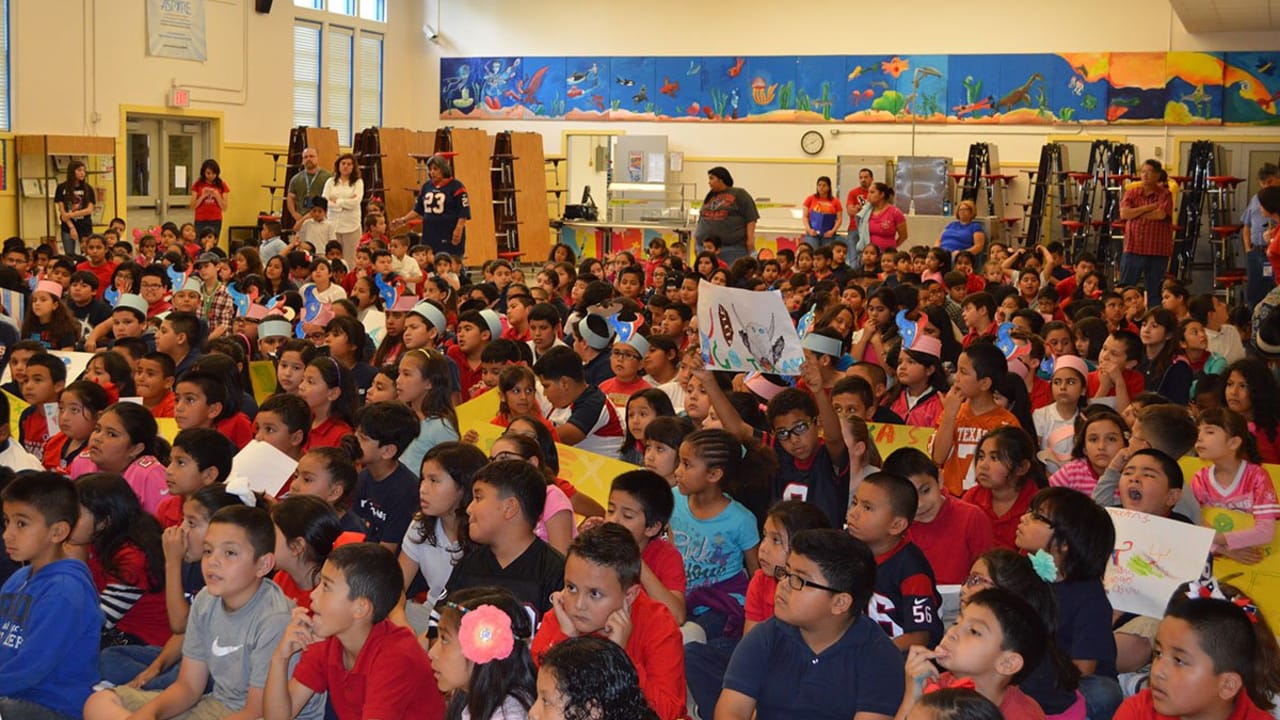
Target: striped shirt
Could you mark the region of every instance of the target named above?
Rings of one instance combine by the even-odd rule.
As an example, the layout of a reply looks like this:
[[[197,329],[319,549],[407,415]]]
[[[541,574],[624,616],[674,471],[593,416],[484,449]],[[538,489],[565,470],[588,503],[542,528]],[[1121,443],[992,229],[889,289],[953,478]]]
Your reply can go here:
[[[1201,506],[1225,509],[1252,514],[1255,520],[1254,527],[1224,533],[1227,548],[1233,549],[1271,544],[1274,534],[1276,521],[1280,514],[1280,506],[1272,479],[1260,465],[1246,462],[1241,465],[1231,483],[1225,487],[1220,486],[1213,477],[1213,465],[1207,466],[1196,472],[1191,484],[1193,494]]]

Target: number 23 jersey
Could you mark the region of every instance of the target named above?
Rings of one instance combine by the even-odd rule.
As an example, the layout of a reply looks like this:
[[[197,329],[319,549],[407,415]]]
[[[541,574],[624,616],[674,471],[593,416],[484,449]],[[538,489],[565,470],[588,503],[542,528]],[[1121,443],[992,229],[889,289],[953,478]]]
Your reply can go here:
[[[435,185],[430,182],[424,184],[415,204],[414,210],[423,220],[422,228],[423,238],[425,242],[451,242],[453,233],[459,218],[470,219],[471,215],[468,195],[465,186],[454,177],[439,185]]]

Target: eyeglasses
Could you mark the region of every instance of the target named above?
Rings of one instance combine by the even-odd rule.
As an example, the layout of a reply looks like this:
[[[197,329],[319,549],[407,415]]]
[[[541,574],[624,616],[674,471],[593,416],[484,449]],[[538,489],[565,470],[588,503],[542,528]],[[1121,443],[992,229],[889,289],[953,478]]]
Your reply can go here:
[[[159,283],[147,283],[145,282],[140,284],[141,289],[159,289],[163,288],[163,284]]]
[[[624,350],[616,349],[611,350],[611,357],[622,359],[639,360],[643,359],[641,355],[637,353],[631,353]]]
[[[784,442],[795,436],[803,435],[809,431],[811,427],[811,419],[797,423],[789,428],[775,430],[774,434],[777,440]]]
[[[994,584],[991,578],[975,573],[971,573],[964,579],[963,586],[968,588],[979,587],[990,587]]]
[[[812,587],[834,593],[846,592],[805,579],[796,574],[791,572],[784,568],[778,567],[775,571],[775,577],[778,581],[787,583],[792,590],[798,591],[802,590],[806,587]]]
[[[1050,518],[1039,512],[1034,510],[1029,510],[1025,513],[1033,520],[1042,523],[1053,529],[1055,528],[1055,523]]]

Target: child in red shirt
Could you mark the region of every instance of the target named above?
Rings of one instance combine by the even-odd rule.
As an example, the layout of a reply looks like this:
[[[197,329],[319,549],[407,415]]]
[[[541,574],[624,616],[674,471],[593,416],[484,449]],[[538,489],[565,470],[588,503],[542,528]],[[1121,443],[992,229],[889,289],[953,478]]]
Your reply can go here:
[[[329,357],[320,357],[311,361],[305,369],[297,392],[307,403],[312,412],[313,421],[303,452],[319,447],[336,447],[343,436],[353,432],[354,405],[355,391],[351,372],[341,368],[337,361]]]
[[[69,384],[59,395],[58,425],[60,431],[47,442],[42,460],[45,468],[66,475],[68,466],[85,448],[100,414],[117,399],[103,387],[91,381],[83,380]]]
[[[995,544],[991,520],[978,507],[949,495],[939,481],[938,468],[925,453],[915,448],[905,447],[892,452],[883,463],[883,471],[908,479],[916,487],[918,499],[916,514],[905,536],[923,551],[934,571],[937,582],[944,585],[957,585],[963,583],[974,561]]]
[[[175,414],[175,394],[173,390],[175,378],[175,363],[169,355],[157,351],[149,353],[139,360],[134,375],[136,392],[142,398],[143,404],[156,418],[173,418]]]
[[[1016,535],[1019,522],[1024,514],[1030,510],[1032,499],[1040,486],[1045,485],[1044,470],[1036,455],[1034,443],[1026,432],[1017,426],[999,428],[986,434],[978,445],[974,460],[977,484],[964,493],[962,500],[976,506],[984,512],[991,522],[996,547],[1016,549]]]
[[[623,647],[635,667],[643,695],[661,720],[674,720],[685,716],[686,687],[684,673],[684,652],[680,630],[667,608],[644,593],[638,576],[628,571],[639,563],[640,552],[630,532],[619,525],[608,523],[581,533],[572,543],[565,564],[564,589],[551,594],[552,609],[545,614],[532,642],[531,653],[535,663],[554,645],[568,638],[583,635],[599,635]]]
[[[1143,374],[1135,369],[1141,360],[1144,350],[1141,340],[1135,333],[1125,330],[1118,330],[1111,333],[1104,342],[1100,352],[1097,370],[1089,373],[1087,380],[1087,395],[1092,401],[1112,405],[1117,412],[1123,412],[1126,406],[1146,388]],[[1115,398],[1109,402],[1100,399]]]
[[[584,531],[603,522],[615,523],[629,530],[641,550],[641,566],[640,583],[646,594],[666,606],[677,623],[683,623],[686,617],[685,594],[687,587],[683,558],[673,545],[662,537],[675,506],[671,490],[665,479],[650,470],[635,470],[620,474],[612,482],[605,517],[588,519],[579,530]]]

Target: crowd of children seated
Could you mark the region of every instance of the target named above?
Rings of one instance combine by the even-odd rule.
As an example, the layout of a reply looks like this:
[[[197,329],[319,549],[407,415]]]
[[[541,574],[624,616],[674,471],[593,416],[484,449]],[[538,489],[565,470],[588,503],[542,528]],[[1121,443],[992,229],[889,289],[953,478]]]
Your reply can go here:
[[[189,225],[126,232],[123,221],[79,241],[83,259],[14,238],[3,244],[1,340],[8,380],[0,394],[0,454],[5,556],[0,563],[0,718],[246,718],[842,718],[911,720],[1262,718],[1278,704],[1280,650],[1256,602],[1208,574],[1174,593],[1162,618],[1114,612],[1101,580],[1116,539],[1107,505],[1195,524],[1204,506],[1252,514],[1247,529],[1215,527],[1212,554],[1252,565],[1267,557],[1280,507],[1264,463],[1280,462],[1280,386],[1256,347],[1280,347],[1280,315],[1238,329],[1220,298],[1193,295],[1173,280],[1149,303],[1141,288],[1111,288],[1088,252],[1069,264],[1056,243],[1028,252],[989,242],[982,257],[935,248],[849,254],[843,242],[721,263],[715,238],[691,252],[655,239],[645,251],[584,258],[562,243],[534,270],[492,260],[477,273],[388,227],[375,207],[352,258],[338,244],[312,245],[326,210],[320,202],[288,238],[268,222],[259,244],[227,254]],[[797,377],[706,370],[700,349],[702,282],[778,294],[803,334],[805,361]],[[628,462],[636,469],[592,481],[609,492],[595,499],[564,478],[558,444]],[[264,444],[297,464],[279,491],[261,492],[232,470],[235,455]],[[931,432],[930,445],[881,453],[869,423],[908,424]],[[458,405],[491,392],[498,402],[491,428],[461,427]],[[1176,460],[1193,453],[1208,464],[1188,478]],[[93,353],[71,377],[63,350]]]

